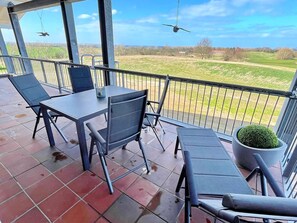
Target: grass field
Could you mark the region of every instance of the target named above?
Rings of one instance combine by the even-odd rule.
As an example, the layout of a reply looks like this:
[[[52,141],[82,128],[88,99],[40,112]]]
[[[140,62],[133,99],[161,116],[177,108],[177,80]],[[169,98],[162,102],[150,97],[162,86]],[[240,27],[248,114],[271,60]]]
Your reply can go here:
[[[191,54],[178,56],[180,48],[171,48],[165,47],[162,51],[158,48],[130,48],[126,48],[127,53],[136,55],[115,56],[119,62],[121,69],[166,75],[196,79],[251,86],[282,90],[286,91],[289,88],[297,67],[297,57],[293,60],[277,60],[274,52],[268,53],[269,52],[245,51],[245,61],[222,61],[222,51],[218,52],[213,55],[212,60],[201,60],[198,55],[195,55],[191,49]],[[29,57],[35,58],[67,60],[67,51],[66,46],[62,45],[38,44],[29,44],[27,47]],[[80,55],[85,54],[100,54],[100,48],[89,45],[83,45],[79,47]],[[8,45],[9,54],[14,55],[18,54],[16,45]],[[121,55],[125,48],[122,47],[115,47],[115,55]],[[151,55],[142,55],[144,49]],[[158,54],[162,53],[165,55],[153,55],[154,53]],[[176,56],[166,56],[166,54],[171,54]],[[90,64],[90,60],[85,62]]]
[[[251,86],[282,90],[288,90],[295,72],[295,69],[288,67],[281,68],[278,66],[267,66],[268,62],[264,66],[257,64],[230,62],[202,60],[194,58],[175,57],[163,56],[143,56],[140,55],[136,56],[120,56],[116,58],[120,63],[120,68],[122,69],[146,72],[165,75],[169,74],[173,76],[188,78],[220,82]]]

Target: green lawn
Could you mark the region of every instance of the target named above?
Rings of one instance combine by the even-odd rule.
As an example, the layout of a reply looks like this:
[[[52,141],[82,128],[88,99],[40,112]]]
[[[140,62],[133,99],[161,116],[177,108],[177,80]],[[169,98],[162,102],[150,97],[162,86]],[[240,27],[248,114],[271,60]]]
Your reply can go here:
[[[275,54],[276,53],[257,52],[247,52],[247,60],[245,61],[257,64],[269,65],[274,66],[278,66],[287,68],[291,68],[296,69],[297,67],[297,58],[290,60],[277,60]]]

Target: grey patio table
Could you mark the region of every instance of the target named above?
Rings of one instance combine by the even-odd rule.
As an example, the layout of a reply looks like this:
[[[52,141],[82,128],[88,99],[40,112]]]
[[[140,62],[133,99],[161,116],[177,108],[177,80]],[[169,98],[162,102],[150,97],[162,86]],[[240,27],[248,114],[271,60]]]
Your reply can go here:
[[[79,144],[83,167],[84,170],[88,170],[90,166],[88,158],[87,144],[86,139],[84,125],[85,121],[105,113],[107,111],[107,107],[108,97],[132,92],[136,90],[134,90],[115,86],[105,86],[106,94],[106,98],[97,98],[94,89],[61,97],[53,98],[49,100],[42,101],[40,104],[42,115],[43,115],[50,146],[55,146],[55,141],[53,135],[47,110],[50,110],[62,115],[71,120],[75,122],[78,138]]]

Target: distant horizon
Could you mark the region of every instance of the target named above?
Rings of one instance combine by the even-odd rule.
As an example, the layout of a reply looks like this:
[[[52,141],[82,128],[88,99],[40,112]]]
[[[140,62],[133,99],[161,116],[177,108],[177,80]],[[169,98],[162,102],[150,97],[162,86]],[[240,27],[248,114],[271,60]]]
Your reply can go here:
[[[296,48],[284,47],[274,47],[276,48],[268,47],[238,47],[240,46],[230,47],[212,46],[211,47],[215,49],[223,48],[221,49],[234,48],[238,48],[246,50],[253,49],[267,49],[276,50],[282,48],[289,48],[295,51],[297,51],[297,46]],[[135,47],[156,48],[162,48],[166,47],[177,48],[190,48],[197,47],[198,44],[194,46],[160,46],[142,45],[128,45],[116,44],[113,46],[118,47],[116,46],[133,47],[137,48]],[[56,46],[54,45],[61,46],[66,46],[66,43],[48,43],[34,42],[30,42],[25,44],[34,45],[34,44],[41,45],[46,45],[50,46],[51,45]],[[100,44],[90,43],[82,43],[84,44],[79,44],[79,46],[94,46],[100,48],[101,46]],[[16,42],[7,42],[7,44],[16,44]]]
[[[113,25],[114,41],[115,45],[138,46],[171,46],[192,47],[198,45],[202,39],[207,38],[211,40],[213,47],[229,48],[233,47],[248,48],[262,48],[266,47],[274,49],[287,47],[292,49],[297,48],[297,11],[296,2],[291,0],[180,0],[179,14],[177,22],[177,0],[161,0],[157,1],[145,0],[140,1],[136,0],[125,1],[113,0],[112,5]],[[60,7],[52,7],[41,10],[26,12],[20,21],[25,42],[54,43],[66,43],[62,17]],[[97,0],[86,0],[72,3],[78,44],[100,44],[100,32]],[[12,30],[3,29],[4,39],[9,42],[15,40]],[[186,32],[180,29],[176,34],[171,27],[162,24],[176,25],[178,21],[178,26],[192,32]],[[39,36],[37,32],[48,32],[49,36],[43,37]]]

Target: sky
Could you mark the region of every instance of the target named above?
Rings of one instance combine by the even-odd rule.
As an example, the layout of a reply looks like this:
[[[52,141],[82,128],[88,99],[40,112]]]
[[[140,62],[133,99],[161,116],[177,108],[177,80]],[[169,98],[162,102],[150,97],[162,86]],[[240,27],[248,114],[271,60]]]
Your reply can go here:
[[[112,0],[112,5],[114,40],[115,45],[152,46],[196,46],[203,38],[208,38],[214,47],[238,47],[247,48],[264,47],[277,48],[282,47],[297,48],[297,0],[180,0],[178,18],[178,26],[191,31],[187,32],[180,30],[174,34],[171,27],[162,25],[165,24],[176,25],[178,0]],[[52,7],[46,9],[28,12],[21,18],[20,22],[25,42],[56,43],[66,43],[60,7]],[[78,43],[81,44],[100,44],[100,33],[98,11],[98,4],[97,0],[87,0],[73,3],[73,7]],[[2,30],[5,41],[13,41],[13,34],[11,30]],[[45,31],[51,35],[47,37],[40,37],[36,32]]]

